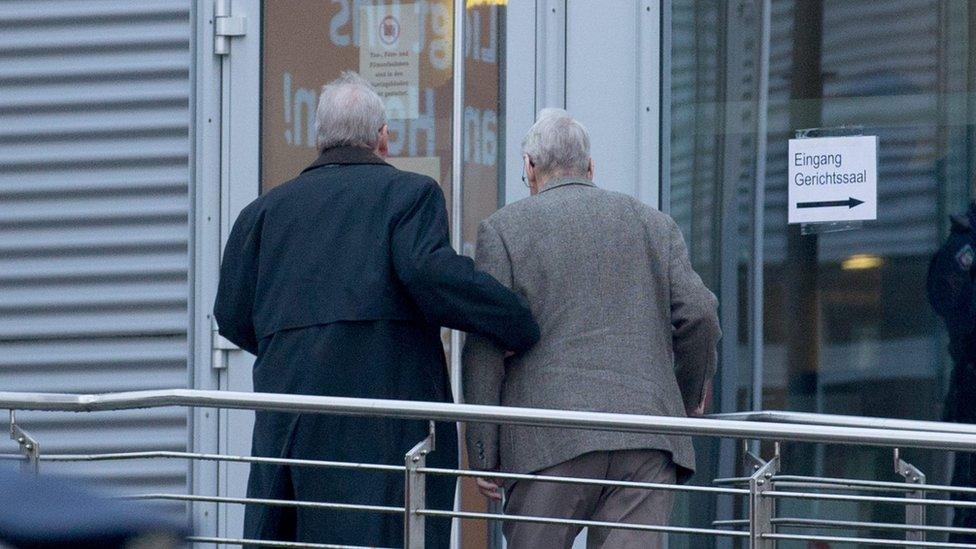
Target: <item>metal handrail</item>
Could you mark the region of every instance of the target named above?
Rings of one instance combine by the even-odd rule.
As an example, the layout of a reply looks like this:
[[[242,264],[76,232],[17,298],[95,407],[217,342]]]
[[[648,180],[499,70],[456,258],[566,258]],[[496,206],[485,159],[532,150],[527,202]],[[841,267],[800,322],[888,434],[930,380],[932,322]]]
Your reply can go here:
[[[796,528],[819,528],[842,529],[888,530],[918,532],[949,533],[976,535],[976,528],[922,525],[915,525],[858,521],[798,518],[790,517],[771,518],[771,524]],[[732,519],[730,520],[717,520],[712,522],[713,527],[741,527],[749,525],[749,519]]]
[[[880,481],[792,475],[776,475],[774,479],[779,487],[814,487],[838,490],[860,490],[873,489],[886,492],[913,492],[919,490],[919,486],[900,482]],[[976,495],[976,488],[945,485],[924,484],[924,490],[930,492],[943,492]]]
[[[536,481],[561,484],[569,484],[592,485],[606,487],[652,489],[660,490],[745,496],[749,494],[749,490],[743,489],[688,485],[608,480],[528,474],[508,473],[493,471],[460,470],[424,467],[417,469],[419,473],[438,475],[463,477],[492,478],[509,480]]]
[[[950,500],[904,497],[866,496],[843,494],[828,494],[805,492],[798,492],[774,490],[763,493],[762,497],[786,499],[799,499],[833,501],[880,503],[903,505],[922,505],[942,507],[976,508],[976,501],[964,500]],[[916,489],[925,490],[924,485],[919,485]]]
[[[185,541],[204,543],[213,543],[227,545],[256,545],[266,548],[291,549],[393,549],[391,548],[382,548],[367,546],[344,545],[303,542],[287,542],[264,540],[237,538],[228,538],[205,536],[188,536]]]
[[[400,465],[343,462],[289,458],[279,458],[252,456],[238,456],[234,455],[171,451],[142,451],[140,452],[127,452],[88,454],[42,454],[37,457],[41,461],[64,462],[89,462],[146,459],[187,459],[205,461],[218,461],[327,468],[381,471],[402,474],[407,467]],[[23,460],[24,456],[20,454],[0,454],[0,460]]]
[[[763,536],[766,540],[799,541],[816,541],[828,543],[849,543],[859,545],[867,544],[877,546],[906,547],[916,548],[923,547],[946,549],[971,549],[976,546],[972,544],[946,542],[912,541],[881,538],[867,538],[832,536],[772,533]]]
[[[400,400],[362,399],[341,397],[180,389],[73,395],[68,394],[0,392],[0,409],[87,412],[177,406],[243,409],[286,412],[319,413],[444,421],[479,422],[664,434],[708,436],[754,440],[759,439],[822,443],[964,451],[976,451],[976,438],[960,433],[938,432],[807,424],[800,430],[795,424],[707,418],[692,418],[476,405]]]
[[[889,418],[884,418],[788,411],[764,410],[714,414],[709,414],[707,418],[740,421],[770,422],[807,425],[870,428],[964,434],[976,437],[976,425],[972,424],[921,420],[912,420]]]
[[[152,493],[144,494],[121,496],[121,499],[138,500],[163,500],[193,502],[255,504],[271,506],[303,508],[312,509],[385,513],[390,514],[401,514],[405,511],[404,507],[383,506],[359,504],[351,504],[289,500],[254,498],[239,498],[219,496],[205,496],[186,494]]]
[[[174,389],[86,395],[0,392],[0,409],[11,409],[11,431],[25,455],[19,456],[0,455],[0,459],[15,458],[32,461],[95,461],[154,458],[191,459],[377,470],[406,475],[409,488],[403,507],[159,493],[131,495],[125,498],[268,505],[354,511],[404,514],[407,526],[404,541],[411,547],[423,547],[424,517],[548,523],[675,533],[750,538],[750,547],[767,548],[779,540],[829,541],[917,547],[976,547],[976,545],[924,541],[924,533],[948,533],[956,530],[924,525],[924,516],[908,519],[908,510],[928,506],[976,507],[976,502],[926,499],[926,492],[971,492],[957,487],[924,485],[924,474],[899,459],[897,448],[906,447],[946,450],[976,451],[976,426],[903,420],[781,412],[753,412],[692,418],[470,405],[445,403],[300,395]],[[753,475],[721,482],[748,482],[749,488],[693,486],[434,468],[425,466],[424,456],[433,449],[433,437],[419,443],[407,456],[404,466],[166,451],[67,455],[39,455],[36,442],[14,422],[14,410],[91,412],[177,406],[382,417],[434,421],[475,422],[649,433],[894,447],[897,470],[909,469],[908,484],[886,482],[779,475],[779,450],[769,463],[752,456]],[[476,476],[513,480],[583,484],[642,489],[661,489],[747,497],[751,517],[745,521],[716,521],[715,526],[749,525],[748,531],[637,524],[427,509],[423,489],[425,475]],[[775,500],[793,498],[906,505],[906,524],[825,521],[814,519],[784,519],[775,517]],[[774,527],[872,528],[906,532],[907,540],[780,533]],[[277,542],[196,536],[187,541],[311,548],[352,547],[298,542]],[[908,497],[888,497],[814,493],[782,490],[790,487],[909,492]]]
[[[556,524],[595,528],[609,528],[653,532],[659,532],[730,537],[749,537],[748,533],[739,531],[673,526],[665,526],[586,520],[533,516],[455,511],[447,511],[425,509],[416,511],[423,516],[451,518],[486,520],[496,520],[506,522],[522,522]]]

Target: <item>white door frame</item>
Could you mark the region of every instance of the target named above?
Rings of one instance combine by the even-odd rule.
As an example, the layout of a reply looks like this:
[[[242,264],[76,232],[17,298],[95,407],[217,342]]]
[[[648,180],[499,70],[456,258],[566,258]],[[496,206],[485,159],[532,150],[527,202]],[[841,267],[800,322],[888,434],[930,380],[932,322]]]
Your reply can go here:
[[[240,211],[260,195],[260,110],[261,74],[261,0],[229,0],[229,15],[235,18],[244,18],[246,34],[231,39],[229,54],[222,56],[223,66],[221,109],[221,160],[220,243],[222,248]],[[218,445],[221,454],[250,456],[254,413],[250,411],[234,410],[221,410],[219,414]],[[216,350],[214,361],[225,367],[219,370],[220,390],[249,392],[253,390],[252,375],[254,357],[243,350]],[[241,463],[221,463],[218,472],[218,494],[228,497],[245,497],[249,466]],[[242,536],[244,507],[237,504],[220,504],[218,512],[218,532],[221,537],[236,538]]]
[[[220,254],[233,222],[242,208],[258,196],[260,57],[261,0],[217,0],[213,2],[194,2],[194,37],[193,132],[194,232],[193,236],[192,357],[189,386],[197,389],[250,390],[252,356],[216,337],[212,311],[219,274]],[[190,412],[190,446],[194,452],[249,455],[253,412],[195,409]],[[246,464],[193,460],[189,490],[196,495],[243,496],[246,488],[247,468]],[[240,538],[243,521],[243,505],[195,503],[190,507],[194,535]],[[230,55],[215,55],[214,29],[215,7],[218,3],[231,16],[244,18],[245,35],[230,39]],[[234,96],[244,96],[246,100],[233,101]],[[214,547],[210,544],[197,544],[202,547]]]
[[[588,29],[574,25],[572,14],[604,7],[598,4],[587,4],[588,0],[536,0],[536,2],[511,2],[506,6],[505,101],[505,203],[511,203],[529,195],[521,181],[521,141],[540,109],[547,107],[566,108],[568,104],[605,100],[601,97],[574,97],[575,90],[592,91],[592,86],[579,86],[579,79],[591,78],[586,65],[574,65],[569,40],[579,43],[592,37],[596,43],[607,38],[604,29]],[[624,60],[633,63],[633,99],[635,112],[621,114],[634,119],[634,135],[619,135],[619,140],[634,149],[633,181],[627,184],[626,192],[654,207],[661,208],[661,197],[667,194],[661,190],[662,142],[667,141],[662,130],[669,127],[662,119],[662,83],[668,82],[662,75],[661,37],[664,0],[633,0],[628,7],[622,1],[612,7],[628,9],[636,25],[636,34],[633,38],[632,57]],[[589,128],[594,139],[606,140],[607,132],[599,126],[601,120],[582,120]],[[594,156],[598,182],[614,169]]]

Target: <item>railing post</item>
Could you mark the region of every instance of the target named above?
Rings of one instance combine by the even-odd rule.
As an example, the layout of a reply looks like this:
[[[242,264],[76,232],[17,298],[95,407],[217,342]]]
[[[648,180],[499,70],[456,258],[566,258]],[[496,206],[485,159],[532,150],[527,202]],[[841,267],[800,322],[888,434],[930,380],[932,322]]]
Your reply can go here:
[[[926,475],[913,465],[900,458],[900,451],[896,448],[894,451],[894,460],[895,472],[904,478],[906,483],[913,484],[922,485],[926,484]],[[926,508],[922,505],[906,505],[905,518],[906,525],[915,526],[924,526],[926,522]],[[907,531],[906,536],[906,541],[925,541],[925,531]],[[925,491],[919,490],[907,494],[907,497],[919,499],[925,499]]]
[[[16,423],[15,411],[10,409],[10,438],[17,442],[26,459],[23,465],[24,472],[30,472],[36,475],[39,474],[39,443],[34,439]]]
[[[765,534],[773,533],[772,519],[775,513],[775,501],[771,498],[763,497],[763,493],[773,489],[773,476],[778,472],[780,463],[779,448],[777,443],[776,454],[770,461],[764,461],[750,452],[746,453],[747,465],[751,465],[752,469],[749,480],[749,549],[773,549],[776,541],[763,538]]]
[[[404,549],[424,549],[426,532],[424,515],[417,513],[426,507],[426,476],[418,470],[426,466],[426,456],[435,449],[435,422],[429,422],[429,435],[410,450],[405,457],[406,472],[405,477],[404,526]]]

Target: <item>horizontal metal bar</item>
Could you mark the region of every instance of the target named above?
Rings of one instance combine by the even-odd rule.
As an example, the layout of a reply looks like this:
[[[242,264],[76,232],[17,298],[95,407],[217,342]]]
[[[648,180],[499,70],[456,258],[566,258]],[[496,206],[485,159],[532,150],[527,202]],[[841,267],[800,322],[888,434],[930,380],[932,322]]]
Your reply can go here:
[[[662,490],[733,495],[749,495],[749,490],[673,484],[634,482],[581,478],[509,473],[490,471],[483,471],[431,468],[419,468],[417,472],[435,475],[467,477],[490,478],[572,484],[645,489],[658,489]]]
[[[797,518],[789,518],[783,517],[771,519],[773,524],[796,527],[815,527],[849,529],[885,530],[908,531],[919,531],[943,533],[970,534],[976,535],[976,529],[928,525],[915,525],[869,522]]]
[[[881,488],[886,491],[915,492],[920,490],[940,492],[976,494],[976,488],[944,485],[916,484],[910,484],[903,482],[877,481],[856,479],[849,479],[825,477],[812,477],[792,475],[777,475],[772,478],[777,486],[785,486],[784,482],[807,482],[821,484],[828,484],[854,488],[863,487]]]
[[[730,519],[728,520],[716,520],[712,522],[712,525],[716,527],[723,526],[733,526],[731,527],[748,526],[750,521],[747,519]]]
[[[913,492],[918,491],[918,486],[926,486],[924,485],[908,485],[917,487],[913,490],[898,490],[889,488],[866,486],[855,487],[832,483],[805,482],[785,481],[775,483],[776,488],[785,489],[804,489],[836,492],[841,491],[853,492],[876,493],[909,492]]]
[[[446,421],[478,422],[649,433],[795,441],[840,444],[922,448],[942,450],[976,451],[976,437],[955,433],[810,425],[803,426],[781,423],[589,412],[412,401],[369,399],[304,395],[212,391],[189,389],[164,390],[82,395],[0,392],[0,409],[90,412],[96,411],[175,406],[268,410],[286,412],[318,413]]]
[[[718,485],[742,484],[750,482],[750,477],[730,477],[728,478],[718,478],[713,480],[712,483]]]
[[[881,503],[887,503],[903,505],[924,505],[948,507],[976,508],[976,501],[942,500],[913,498],[851,495],[841,494],[826,494],[802,492],[793,492],[775,490],[762,493],[762,497],[801,499]],[[918,485],[920,490],[925,490],[924,485]]]
[[[976,548],[974,544],[901,540],[877,538],[866,538],[789,534],[773,533],[775,534],[763,534],[763,539],[778,540],[811,541],[820,541],[830,543],[842,543],[865,544],[888,546],[907,547],[924,547],[960,549]]]
[[[970,424],[932,421],[883,418],[802,412],[764,410],[714,414],[708,415],[707,418],[741,421],[752,421],[812,425],[918,431],[976,435],[976,425]]]
[[[198,543],[212,543],[232,545],[249,545],[253,544],[263,547],[295,549],[393,549],[391,548],[377,548],[365,546],[342,545],[301,542],[278,541],[247,539],[214,537],[200,536],[191,536],[184,539],[187,541]]]
[[[343,462],[311,460],[287,458],[277,458],[215,454],[167,451],[148,451],[144,452],[129,452],[90,454],[49,454],[40,456],[42,461],[70,462],[127,460],[136,459],[193,459],[207,461],[220,461],[285,465],[345,469],[388,471],[395,473],[402,473],[406,470],[404,465],[393,465]],[[23,459],[22,455],[2,454],[0,459],[15,458]]]
[[[422,509],[415,512],[425,516],[485,520],[495,520],[511,522],[524,522],[568,525],[599,528],[606,528],[684,534],[704,535],[734,537],[748,537],[748,533],[724,530],[669,526],[664,526],[581,520],[531,516],[506,515],[494,513],[460,512]]]
[[[240,498],[213,496],[204,496],[180,494],[168,494],[152,493],[144,494],[119,496],[119,499],[136,500],[165,500],[243,504],[252,504],[287,507],[371,512],[386,513],[404,513],[404,507],[397,507],[351,504],[283,500],[254,498]]]

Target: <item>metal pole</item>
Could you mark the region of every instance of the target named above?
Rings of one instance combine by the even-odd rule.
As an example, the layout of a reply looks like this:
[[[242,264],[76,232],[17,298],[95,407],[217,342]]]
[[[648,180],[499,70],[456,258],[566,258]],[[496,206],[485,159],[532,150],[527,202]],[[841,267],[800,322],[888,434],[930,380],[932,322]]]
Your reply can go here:
[[[227,391],[212,391],[189,389],[168,389],[100,394],[67,394],[0,392],[0,409],[83,412],[177,406],[260,410],[443,421],[479,422],[595,430],[774,440],[886,447],[905,447],[972,452],[976,450],[976,437],[959,433],[923,430],[904,430],[808,424],[801,427],[793,424],[645,415],[445,403],[437,402]]]
[[[16,423],[16,417],[15,412],[12,408],[10,411],[10,438],[18,443],[19,447],[25,458],[23,466],[24,472],[29,472],[35,475],[39,474],[39,443],[34,439]]]
[[[753,217],[752,262],[750,273],[750,341],[752,364],[752,411],[762,410],[764,369],[764,225],[768,114],[771,10],[770,0],[761,0],[760,24],[761,44],[759,56],[759,66],[757,98],[757,126],[755,164],[755,180],[753,194]],[[757,452],[759,441],[755,441],[753,450]]]
[[[464,93],[464,17],[465,13],[463,0],[453,0],[453,46],[452,79],[453,86],[452,97],[452,150],[451,177],[451,242],[457,253],[463,253],[462,230],[462,197],[463,193],[462,182],[464,143],[463,135]],[[455,400],[460,402],[462,393],[460,376],[461,342],[461,332],[452,329],[450,335],[451,385]]]
[[[464,95],[465,77],[464,36],[465,6],[463,0],[453,0],[452,97],[451,200],[451,241],[454,248],[458,253],[464,253],[463,246],[462,218],[463,214],[462,200],[463,192],[462,183],[464,164]],[[463,392],[461,370],[461,354],[462,336],[459,330],[451,330],[449,335],[450,343],[450,381],[454,402],[463,402]],[[457,536],[451,545],[452,549],[459,547],[461,525],[459,520],[454,523]]]
[[[741,412],[710,414],[705,417],[712,419],[784,423],[807,425],[871,428],[891,430],[902,430],[965,434],[976,436],[976,425],[917,420],[911,420],[871,417],[769,410],[754,412]]]
[[[775,456],[759,468],[750,476],[749,483],[750,494],[749,499],[749,549],[773,549],[775,543],[764,536],[773,533],[772,519],[775,513],[775,503],[772,499],[763,497],[763,492],[773,489],[773,477],[778,470],[779,464],[779,456]]]
[[[770,0],[763,0],[761,4],[761,46],[759,58],[759,71],[757,101],[757,127],[755,169],[755,183],[753,197],[753,229],[751,281],[750,339],[753,368],[752,391],[752,409],[757,411],[762,409],[762,398],[764,367],[764,270],[764,218],[766,171],[768,115],[771,9]]]
[[[926,484],[926,476],[918,468],[902,459],[901,460],[899,448],[894,449],[894,460],[895,472],[904,478],[906,483],[920,485]],[[905,514],[905,521],[907,525],[918,526],[924,526],[926,522],[926,510],[924,506],[915,504],[917,505],[906,505]],[[925,530],[911,530],[906,533],[906,540],[913,541],[925,541]],[[906,495],[907,498],[925,499],[925,491],[917,490]]]
[[[426,508],[426,475],[420,470],[426,466],[426,457],[434,448],[434,423],[430,422],[430,434],[407,453],[405,457],[406,472],[405,477],[404,532],[404,549],[425,549],[425,515],[420,512]]]

